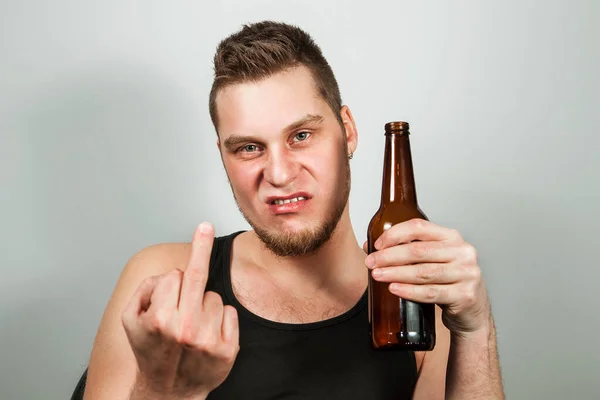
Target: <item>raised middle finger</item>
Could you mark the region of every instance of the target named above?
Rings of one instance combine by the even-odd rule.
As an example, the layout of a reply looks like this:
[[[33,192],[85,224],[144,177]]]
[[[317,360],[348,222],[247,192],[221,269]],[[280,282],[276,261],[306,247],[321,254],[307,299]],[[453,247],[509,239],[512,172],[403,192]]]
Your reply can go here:
[[[212,225],[208,223],[203,223],[198,226],[195,232],[192,242],[189,260],[183,275],[179,303],[179,312],[186,318],[193,316],[202,305],[206,283],[207,281],[211,254],[214,238],[214,229]]]

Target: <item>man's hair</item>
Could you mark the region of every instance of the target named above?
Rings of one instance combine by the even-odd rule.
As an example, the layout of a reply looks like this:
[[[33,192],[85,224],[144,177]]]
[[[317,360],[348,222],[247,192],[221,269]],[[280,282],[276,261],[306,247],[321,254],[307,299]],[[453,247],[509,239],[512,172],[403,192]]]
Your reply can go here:
[[[214,59],[214,79],[209,98],[209,110],[212,122],[217,130],[218,118],[215,101],[218,91],[229,85],[248,82],[256,82],[287,69],[303,65],[308,68],[314,80],[317,92],[328,104],[343,128],[340,112],[342,101],[337,81],[329,64],[324,57],[320,48],[308,33],[295,26],[283,23],[270,21],[264,21],[255,23],[244,25],[241,30],[222,40],[218,45]]]

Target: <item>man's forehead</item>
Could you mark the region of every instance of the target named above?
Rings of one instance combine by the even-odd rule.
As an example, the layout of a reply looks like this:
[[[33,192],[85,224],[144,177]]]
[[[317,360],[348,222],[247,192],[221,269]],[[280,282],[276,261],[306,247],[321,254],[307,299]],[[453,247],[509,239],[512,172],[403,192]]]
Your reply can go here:
[[[328,109],[327,103],[318,94],[310,73],[299,71],[290,71],[278,74],[257,82],[247,82],[231,85],[222,89],[217,95],[216,100],[217,113],[219,121],[219,134],[222,139],[232,134],[249,134],[254,135],[270,132],[278,132],[288,128],[290,124],[308,122],[322,121]]]

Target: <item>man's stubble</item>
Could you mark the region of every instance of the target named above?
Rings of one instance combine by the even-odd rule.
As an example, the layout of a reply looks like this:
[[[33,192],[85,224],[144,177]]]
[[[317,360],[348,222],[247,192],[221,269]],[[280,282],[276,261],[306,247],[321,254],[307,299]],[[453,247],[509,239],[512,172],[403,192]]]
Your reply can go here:
[[[326,219],[320,225],[313,229],[306,229],[300,232],[286,233],[288,232],[272,232],[262,228],[249,217],[240,206],[234,190],[230,180],[229,181],[235,201],[239,211],[255,232],[266,248],[279,257],[289,257],[307,255],[313,253],[326,243],[332,236],[342,216],[348,200],[351,186],[351,175],[349,159],[343,156],[342,175],[339,180],[339,186],[333,193],[333,198],[329,199],[330,204]]]

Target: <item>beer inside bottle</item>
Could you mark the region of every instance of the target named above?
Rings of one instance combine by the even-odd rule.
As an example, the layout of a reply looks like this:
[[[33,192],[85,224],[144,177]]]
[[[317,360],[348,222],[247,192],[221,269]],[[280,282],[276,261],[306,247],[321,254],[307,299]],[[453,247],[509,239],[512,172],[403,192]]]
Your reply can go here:
[[[393,349],[417,351],[429,351],[435,347],[435,305],[411,302],[400,298],[389,291],[389,283],[375,281],[369,272],[369,316],[371,340],[375,349]],[[368,229],[368,253],[375,251],[374,243],[383,232],[395,224],[415,218],[428,219],[418,206],[409,139],[409,124],[405,122],[390,122],[385,125],[385,148],[381,200],[380,207],[370,222]]]

